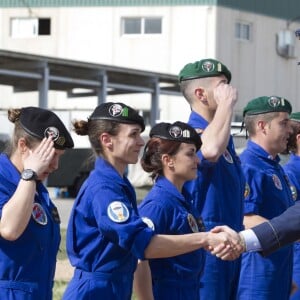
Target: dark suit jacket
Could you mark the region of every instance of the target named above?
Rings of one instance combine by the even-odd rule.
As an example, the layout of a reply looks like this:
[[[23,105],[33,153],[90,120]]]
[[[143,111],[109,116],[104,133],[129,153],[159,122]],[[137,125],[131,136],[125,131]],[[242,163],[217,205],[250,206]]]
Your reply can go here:
[[[266,256],[281,247],[300,239],[300,201],[296,201],[294,205],[290,207],[283,213],[267,222],[265,222],[250,229],[254,231],[260,242],[262,247],[262,255]]]

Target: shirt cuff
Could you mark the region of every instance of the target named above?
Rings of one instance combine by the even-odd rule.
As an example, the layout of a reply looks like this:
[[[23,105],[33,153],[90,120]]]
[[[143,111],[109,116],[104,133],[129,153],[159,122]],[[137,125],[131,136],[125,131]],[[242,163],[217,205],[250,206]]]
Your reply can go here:
[[[261,251],[262,249],[261,245],[258,239],[253,230],[249,229],[245,230],[240,232],[240,233],[243,237],[245,242],[246,248],[246,252],[255,251]]]

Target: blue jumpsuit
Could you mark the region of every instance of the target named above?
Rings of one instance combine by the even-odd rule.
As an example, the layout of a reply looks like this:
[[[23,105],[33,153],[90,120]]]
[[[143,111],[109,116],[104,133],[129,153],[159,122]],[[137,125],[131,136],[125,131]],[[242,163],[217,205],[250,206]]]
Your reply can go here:
[[[34,201],[36,209],[34,214],[31,218],[23,234],[16,241],[9,241],[0,237],[0,299],[11,300],[52,300],[52,291],[56,262],[56,257],[59,246],[60,240],[59,217],[56,208],[50,199],[47,191],[42,184],[38,182]],[[20,180],[20,174],[5,154],[0,154],[0,216],[4,206],[14,193]]]
[[[74,203],[67,230],[67,251],[71,263],[75,268],[74,275],[65,292],[63,299],[103,299],[126,300],[131,299],[133,278],[138,259],[144,259],[144,252],[154,233],[138,215],[135,191],[126,177],[122,178],[114,168],[106,161],[99,157],[95,163],[95,168],[83,185]]]
[[[290,188],[287,177],[279,163],[279,157],[272,159],[267,152],[254,142],[248,141],[247,148],[240,156],[243,168],[250,190],[245,200],[245,214],[254,214],[259,215],[267,219],[271,219],[279,215],[289,207],[294,204]],[[291,289],[292,277],[293,255],[293,246],[289,245],[282,248],[267,257],[262,257],[258,252],[251,252],[243,254],[241,268],[240,280],[238,298],[243,300],[247,299],[282,300],[289,299],[289,294]]]
[[[293,193],[294,191],[293,197],[295,201],[299,201],[300,199],[300,156],[291,153],[289,161],[283,166],[284,170],[288,176],[291,183],[294,188]],[[300,242],[295,242],[294,245],[294,252],[293,275],[293,280],[296,284],[298,288],[296,292],[289,298],[292,300],[299,300],[300,298]]]
[[[173,235],[184,234],[201,231],[203,228],[202,220],[199,214],[191,204],[191,196],[185,189],[181,194],[173,184],[169,180],[161,176],[156,180],[155,184],[139,207],[139,212],[141,217],[145,217],[151,220],[154,226],[155,233],[160,234],[168,234]],[[159,259],[149,259],[152,277],[154,298],[158,300],[169,299],[175,300],[198,299],[199,293],[200,276],[202,272],[204,263],[204,251],[200,249],[189,253],[174,257]]]
[[[216,163],[212,163],[206,160],[202,155],[201,150],[197,153],[200,159],[200,164],[198,168],[198,177],[186,185],[188,189],[192,194],[195,206],[200,212],[207,230],[211,229],[218,225],[227,225],[237,231],[243,230],[243,203],[245,188],[245,180],[242,171],[239,159],[235,151],[232,136],[226,150]],[[238,282],[240,266],[240,259],[233,261],[223,261],[207,252],[204,270],[201,280],[200,299],[219,300],[233,300],[236,294]],[[208,122],[198,114],[192,112],[188,123],[196,129],[204,130],[208,126]]]

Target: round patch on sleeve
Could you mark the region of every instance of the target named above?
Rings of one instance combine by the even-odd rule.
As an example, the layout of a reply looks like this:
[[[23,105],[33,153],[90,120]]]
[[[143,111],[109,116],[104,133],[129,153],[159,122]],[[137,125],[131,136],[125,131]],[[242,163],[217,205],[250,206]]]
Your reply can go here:
[[[34,202],[33,204],[32,215],[33,218],[38,224],[42,225],[46,225],[48,221],[47,219],[47,215],[43,207],[38,203]]]
[[[151,229],[154,231],[155,229],[154,222],[153,224],[152,220],[147,217],[142,217],[142,221]]]
[[[107,213],[109,218],[114,222],[120,223],[125,222],[129,219],[129,211],[125,204],[119,201],[115,201],[111,203],[110,204],[107,209]]]

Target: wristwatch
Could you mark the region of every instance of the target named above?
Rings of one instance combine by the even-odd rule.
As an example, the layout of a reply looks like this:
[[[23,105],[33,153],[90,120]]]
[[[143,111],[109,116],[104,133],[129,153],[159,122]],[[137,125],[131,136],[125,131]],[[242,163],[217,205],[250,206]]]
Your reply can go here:
[[[37,176],[36,172],[35,172],[31,169],[25,169],[21,174],[21,178],[26,181],[36,180],[37,178]]]

